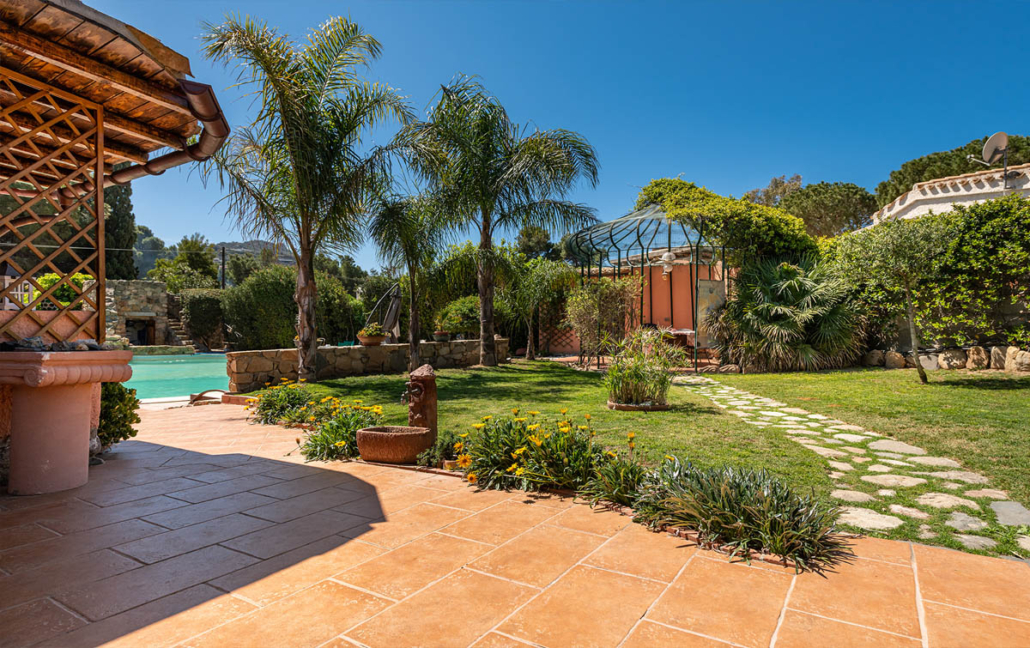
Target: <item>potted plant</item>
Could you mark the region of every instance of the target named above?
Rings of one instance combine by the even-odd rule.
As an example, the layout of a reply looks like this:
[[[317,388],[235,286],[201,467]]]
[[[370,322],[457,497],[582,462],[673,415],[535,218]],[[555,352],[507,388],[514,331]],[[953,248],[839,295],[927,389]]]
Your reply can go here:
[[[616,345],[617,352],[613,356],[604,378],[604,384],[608,392],[608,409],[628,411],[659,411],[669,409],[667,394],[672,383],[673,370],[686,365],[687,359],[686,352],[681,348],[672,344],[666,336],[666,331],[637,329]]]
[[[386,338],[381,324],[377,323],[369,323],[357,333],[357,338],[363,346],[379,346]]]

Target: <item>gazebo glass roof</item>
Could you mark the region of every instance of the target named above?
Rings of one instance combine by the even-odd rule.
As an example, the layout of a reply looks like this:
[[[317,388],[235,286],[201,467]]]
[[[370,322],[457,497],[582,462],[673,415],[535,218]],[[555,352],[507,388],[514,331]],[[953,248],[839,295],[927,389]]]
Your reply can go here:
[[[589,227],[572,234],[566,242],[566,252],[578,265],[599,266],[625,266],[636,267],[653,263],[666,251],[680,252],[710,246],[696,229],[684,223],[668,219],[664,211],[658,205],[650,205],[618,218]]]

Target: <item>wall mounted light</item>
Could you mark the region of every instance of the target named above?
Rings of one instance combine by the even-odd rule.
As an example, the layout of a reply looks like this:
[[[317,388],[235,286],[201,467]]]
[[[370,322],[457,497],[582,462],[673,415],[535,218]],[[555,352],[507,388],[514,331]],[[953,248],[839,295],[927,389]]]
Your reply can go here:
[[[662,267],[663,268],[662,279],[667,281],[669,275],[673,269],[673,263],[676,259],[676,255],[670,251],[666,251],[661,257]]]

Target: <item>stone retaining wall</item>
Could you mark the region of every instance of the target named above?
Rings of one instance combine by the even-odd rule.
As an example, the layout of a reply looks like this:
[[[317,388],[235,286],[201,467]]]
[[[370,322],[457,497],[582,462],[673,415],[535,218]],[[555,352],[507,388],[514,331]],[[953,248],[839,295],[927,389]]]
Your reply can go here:
[[[175,341],[169,327],[165,282],[140,280],[107,280],[106,285],[106,301],[105,305],[107,336],[110,338],[127,336],[126,320],[153,320],[155,329],[155,345],[170,344]]]
[[[401,373],[407,370],[409,351],[408,344],[385,344],[375,347],[358,346],[344,347],[322,347],[318,348],[317,375],[318,380],[368,374]],[[230,392],[248,392],[263,388],[268,381],[274,383],[284,378],[295,380],[297,376],[297,349],[278,349],[226,353]],[[422,342],[420,346],[421,361],[437,369],[465,367],[479,364],[479,340],[445,342]],[[509,339],[497,339],[498,361],[507,362]]]
[[[955,369],[984,370],[988,369],[1015,372],[1030,372],[1030,352],[1014,346],[997,346],[989,347],[974,346],[964,349],[948,349],[938,352],[920,351],[920,362],[926,370],[948,370]],[[909,352],[904,354],[897,351],[870,350],[863,358],[862,363],[866,366],[885,366],[889,369],[894,368],[915,367],[913,355]]]

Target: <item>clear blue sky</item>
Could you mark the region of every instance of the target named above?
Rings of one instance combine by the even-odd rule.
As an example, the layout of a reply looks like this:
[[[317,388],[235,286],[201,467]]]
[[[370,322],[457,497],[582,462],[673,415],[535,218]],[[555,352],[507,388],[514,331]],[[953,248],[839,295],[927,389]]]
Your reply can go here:
[[[580,131],[598,148],[602,168],[598,188],[581,187],[573,197],[596,208],[604,221],[629,211],[640,187],[653,178],[679,175],[720,193],[736,195],[765,184],[774,175],[801,173],[806,182],[847,181],[872,189],[902,162],[929,152],[951,148],[998,130],[1026,135],[1030,85],[1025,82],[1026,52],[1018,35],[1030,20],[1030,4],[1015,2],[814,2],[810,3],[566,2],[487,2],[256,0],[181,0],[157,2],[134,0],[85,0],[89,4],[147,32],[190,58],[195,79],[213,85],[233,126],[243,123],[251,112],[250,102],[232,88],[230,74],[201,57],[198,37],[202,21],[217,21],[229,11],[262,18],[298,38],[333,14],[347,14],[382,42],[384,53],[367,74],[401,89],[421,112],[438,89],[456,73],[477,74],[517,121]],[[220,195],[183,170],[134,182],[136,219],[170,243],[196,230],[213,240],[239,240],[216,203]],[[362,249],[356,256],[364,267],[376,267],[374,250]]]

